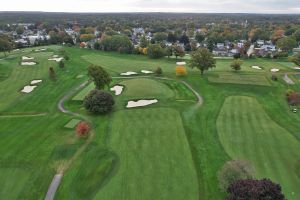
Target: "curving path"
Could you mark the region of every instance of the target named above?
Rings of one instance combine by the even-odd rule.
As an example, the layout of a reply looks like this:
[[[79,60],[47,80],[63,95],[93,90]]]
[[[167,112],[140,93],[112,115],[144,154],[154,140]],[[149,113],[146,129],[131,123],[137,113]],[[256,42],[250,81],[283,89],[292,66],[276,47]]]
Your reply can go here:
[[[72,162],[84,151],[86,147],[92,140],[94,133],[92,132],[90,136],[82,147],[80,147],[74,155],[64,166],[64,167],[59,170],[58,174],[55,175],[48,189],[46,196],[45,195],[45,200],[53,200],[55,196],[55,194],[62,180],[64,171],[68,169]],[[85,120],[86,121],[90,121],[86,117],[78,113],[75,113],[71,111],[66,109],[64,105],[64,102],[74,95],[80,90],[87,86],[89,82],[90,81],[86,81],[81,84],[62,97],[58,103],[58,109],[63,113],[71,115]],[[142,76],[133,76],[131,77],[111,77],[114,79],[123,79],[144,78],[153,78],[157,79],[166,80],[178,81],[178,80],[170,78],[164,77]],[[203,103],[203,99],[201,95],[189,84],[182,80],[180,82],[187,86],[193,93],[194,93],[198,100],[197,101],[197,106],[201,106]]]

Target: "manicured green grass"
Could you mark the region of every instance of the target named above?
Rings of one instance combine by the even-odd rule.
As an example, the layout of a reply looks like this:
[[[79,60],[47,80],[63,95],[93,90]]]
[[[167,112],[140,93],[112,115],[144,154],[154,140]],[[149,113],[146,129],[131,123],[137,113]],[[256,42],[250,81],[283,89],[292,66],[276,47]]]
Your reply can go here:
[[[159,109],[139,109],[115,112],[111,125],[108,144],[111,149],[116,152],[120,160],[118,172],[105,187],[98,191],[96,199],[145,199],[143,200],[152,199],[198,199],[200,194],[198,192],[196,174],[194,165],[185,133],[179,113],[172,109],[163,108]]]
[[[246,84],[257,85],[270,86],[270,82],[268,80],[264,75],[250,74],[229,73],[222,73],[224,74],[219,74],[218,77],[213,76],[209,76],[208,80],[212,82],[219,83],[224,83],[241,84]]]
[[[160,97],[168,98],[172,97],[174,95],[172,90],[164,84],[159,82],[159,81],[143,78],[137,78],[135,79],[125,80],[120,82],[119,84],[125,86],[122,96],[123,96],[134,99],[137,98],[162,98]]]
[[[256,172],[257,178],[270,178],[274,181],[281,184],[288,199],[300,199],[300,193],[298,189],[300,184],[300,180],[296,173],[296,163],[298,162],[300,155],[300,144],[292,134],[272,120],[266,113],[254,97],[235,96],[233,97],[228,97],[225,101],[217,121],[217,127],[220,140],[226,151],[232,159],[244,159],[248,160],[254,165]]]
[[[82,120],[77,119],[73,119],[71,120],[63,127],[73,129],[77,126],[76,125]]]

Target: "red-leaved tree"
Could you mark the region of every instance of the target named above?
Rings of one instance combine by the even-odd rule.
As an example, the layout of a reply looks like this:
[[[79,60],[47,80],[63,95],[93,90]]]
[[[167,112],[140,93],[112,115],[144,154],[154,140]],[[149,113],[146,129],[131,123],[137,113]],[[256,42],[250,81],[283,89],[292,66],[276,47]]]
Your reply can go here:
[[[285,200],[285,198],[281,190],[281,186],[278,184],[273,183],[271,180],[267,179],[257,180],[248,179],[244,180],[239,180],[234,182],[228,187],[227,191],[229,195],[226,199],[227,200],[279,200]]]
[[[76,128],[76,132],[78,137],[84,137],[88,135],[91,129],[90,125],[87,123],[83,121],[81,121],[81,122],[77,124]]]

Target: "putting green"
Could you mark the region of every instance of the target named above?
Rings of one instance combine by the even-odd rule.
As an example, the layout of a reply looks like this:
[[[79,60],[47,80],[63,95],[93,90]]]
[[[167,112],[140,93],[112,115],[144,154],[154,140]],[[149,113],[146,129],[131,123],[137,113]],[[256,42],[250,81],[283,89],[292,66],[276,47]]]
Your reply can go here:
[[[227,153],[234,159],[240,158],[249,160],[254,165],[256,172],[257,178],[269,178],[281,185],[287,198],[293,200],[300,199],[300,179],[296,174],[296,164],[300,157],[300,144],[294,136],[276,123],[268,116],[262,107],[255,98],[240,96],[233,96],[226,99],[217,119],[217,128],[220,140]]]
[[[127,97],[134,98],[160,98],[164,97],[165,98],[169,98],[174,96],[174,92],[166,85],[158,81],[153,80],[144,78],[139,78],[135,79],[132,79],[123,81],[118,84],[126,86],[122,95]]]
[[[155,199],[174,200],[180,200],[185,199],[194,200],[199,199],[197,177],[189,146],[181,120],[179,113],[173,109],[160,108],[158,109],[144,109],[120,111],[114,114],[114,116],[109,134],[109,146],[116,153],[120,160],[117,174],[111,179],[107,185],[100,189],[95,199],[109,200],[113,199],[126,200],[151,200]]]

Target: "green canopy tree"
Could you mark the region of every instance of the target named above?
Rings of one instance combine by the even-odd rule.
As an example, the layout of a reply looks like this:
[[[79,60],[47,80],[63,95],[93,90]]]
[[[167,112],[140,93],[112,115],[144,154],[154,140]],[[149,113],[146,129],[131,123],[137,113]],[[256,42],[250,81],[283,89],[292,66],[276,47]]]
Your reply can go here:
[[[294,37],[290,36],[288,37],[282,38],[277,41],[276,46],[282,50],[283,51],[287,52],[291,52],[293,48],[295,48],[297,46],[297,42]]]
[[[11,51],[13,46],[11,41],[9,37],[6,35],[0,35],[0,51],[2,51],[3,52],[5,57],[6,57],[6,52],[10,52]]]
[[[88,75],[90,78],[94,83],[96,87],[96,89],[104,89],[104,87],[109,85],[111,83],[112,79],[111,76],[100,66],[92,65],[88,67]]]
[[[236,71],[241,70],[241,67],[243,63],[244,62],[239,59],[234,59],[230,66],[231,66],[232,69]]]
[[[191,59],[189,63],[189,66],[192,68],[196,68],[200,70],[201,74],[202,75],[203,75],[205,70],[216,67],[216,62],[214,58],[213,57],[212,53],[210,53],[208,49],[204,48],[201,48],[191,54]]]

